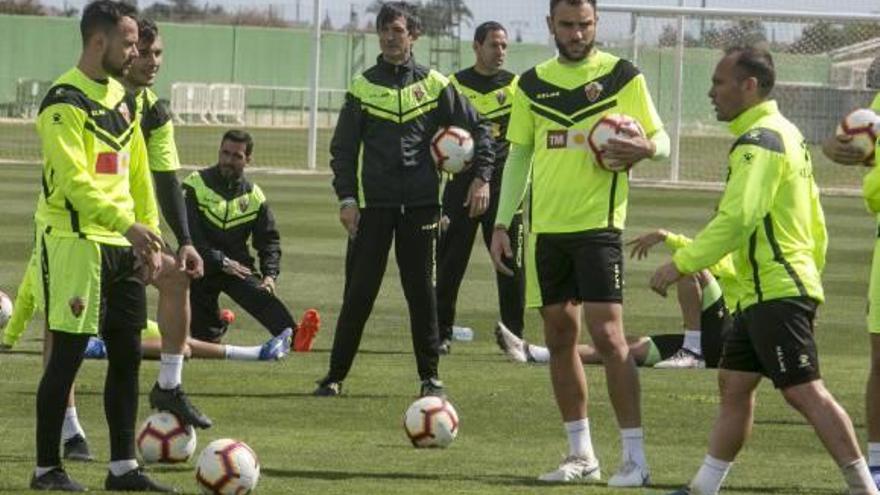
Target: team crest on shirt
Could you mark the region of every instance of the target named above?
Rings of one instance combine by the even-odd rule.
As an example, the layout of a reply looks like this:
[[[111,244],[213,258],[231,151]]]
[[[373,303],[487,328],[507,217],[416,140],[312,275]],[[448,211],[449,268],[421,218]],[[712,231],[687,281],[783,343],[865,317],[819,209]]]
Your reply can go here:
[[[413,94],[417,101],[421,101],[425,96],[425,92],[421,86],[417,86],[413,91]]]
[[[246,211],[249,205],[249,196],[246,195],[239,198],[238,203],[239,208],[241,212],[242,212]]]
[[[496,99],[499,105],[503,105],[507,99],[507,94],[503,91],[498,91],[496,94]]]
[[[130,111],[126,102],[123,101],[118,107],[118,112],[120,113],[127,123],[131,123],[131,116]]]
[[[72,313],[74,317],[79,318],[82,314],[85,308],[85,304],[82,298],[78,296],[75,296],[68,301],[68,304]]]
[[[588,100],[592,103],[598,100],[601,95],[604,88],[602,84],[597,81],[594,81],[585,86],[584,91],[586,96]]]

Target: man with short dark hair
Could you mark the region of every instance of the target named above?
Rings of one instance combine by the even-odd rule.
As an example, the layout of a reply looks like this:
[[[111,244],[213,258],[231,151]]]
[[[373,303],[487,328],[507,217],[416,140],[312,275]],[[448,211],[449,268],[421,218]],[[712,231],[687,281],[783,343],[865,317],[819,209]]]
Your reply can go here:
[[[547,23],[557,45],[558,55],[520,75],[507,134],[511,147],[504,174],[491,251],[496,270],[510,274],[506,261],[514,256],[507,230],[530,182],[530,227],[525,256],[527,306],[540,308],[550,360],[549,367],[556,402],[562,417],[569,445],[568,455],[557,469],[539,477],[540,481],[555,482],[597,481],[601,479],[599,461],[593,450],[588,416],[586,378],[577,352],[582,316],[602,358],[611,401],[621,433],[622,463],[607,485],[615,487],[639,487],[649,483],[649,469],[644,450],[638,372],[626,342],[623,327],[623,263],[622,230],[625,224],[629,174],[602,169],[586,143],[592,126],[607,113],[623,113],[638,121],[646,136],[611,140],[602,155],[627,164],[668,156],[669,142],[647,88],[645,78],[632,63],[595,48],[597,17],[594,0],[551,0]]]
[[[808,146],[799,130],[779,112],[776,102],[769,98],[776,77],[772,58],[766,50],[754,48],[735,48],[728,50],[715,68],[709,93],[719,121],[726,122],[737,138],[730,152],[728,180],[716,214],[690,245],[677,250],[672,261],[658,268],[651,280],[652,288],[663,296],[669,286],[684,275],[698,272],[732,253],[740,291],[739,308],[734,327],[725,337],[719,367],[720,409],[711,434],[707,456],[689,486],[676,494],[715,495],[752,428],[756,389],[763,376],[768,376],[787,402],[806,418],[841,470],[850,494],[878,494],[859,450],[850,417],[831,395],[821,379],[813,326],[816,310],[824,298],[820,275],[825,263],[827,234]]]
[[[352,365],[366,324],[382,282],[392,240],[410,316],[410,328],[420,381],[419,395],[445,395],[438,371],[439,351],[435,286],[435,245],[439,220],[440,174],[430,154],[430,140],[442,126],[455,125],[471,132],[475,146],[473,167],[485,183],[492,181],[493,153],[488,126],[441,73],[416,63],[412,49],[422,30],[415,6],[406,2],[384,2],[375,20],[381,52],[376,64],[353,80],[338,120],[331,146],[331,167],[334,173],[333,185],[340,204],[339,218],[349,237],[345,269],[346,281],[327,375],[319,380],[315,396],[338,396]]]
[[[490,247],[502,176],[509,145],[505,138],[517,79],[516,75],[503,69],[508,43],[507,31],[499,22],[487,21],[476,28],[472,47],[475,55],[475,65],[451,75],[450,80],[455,87],[492,126],[495,156],[495,171],[490,182],[485,182],[476,171],[471,170],[454,175],[446,184],[443,192],[441,229],[438,245],[438,270],[437,283],[438,321],[442,353],[450,352],[459,289],[469,262],[477,230],[480,226],[486,247]],[[523,333],[524,293],[524,280],[521,263],[522,219],[521,211],[517,211],[508,229],[512,242],[512,249],[517,255],[511,261],[512,276],[496,272],[496,279],[501,317],[498,328],[505,328],[521,338]]]
[[[138,403],[138,380],[140,361],[140,332],[146,323],[145,282],[152,280],[161,264],[160,250],[163,242],[158,232],[158,215],[148,168],[146,150],[136,113],[137,103],[118,81],[137,54],[138,30],[133,7],[112,0],[97,0],[85,7],[80,25],[84,46],[77,66],[57,79],[42,102],[37,124],[44,157],[42,188],[35,217],[39,231],[36,252],[40,254],[39,306],[44,307],[52,344],[37,394],[37,466],[29,487],[36,490],[85,491],[83,487],[71,479],[60,465],[59,446],[66,402],[89,339],[100,329],[107,344],[108,364],[104,400],[110,440],[110,464],[104,487],[109,490],[171,492],[170,488],[157,484],[144,474],[136,461],[134,434]]]
[[[269,346],[279,359],[289,352],[296,325],[289,311],[275,294],[276,279],[280,274],[281,249],[279,233],[275,226],[275,220],[262,189],[245,178],[244,170],[251,161],[254,145],[251,134],[238,130],[229,130],[222,137],[217,164],[192,174],[186,178],[183,185],[190,229],[194,244],[205,261],[205,276],[192,282],[190,293],[192,313],[191,334],[194,339],[218,343],[227,331],[229,322],[221,317],[218,299],[220,292],[225,293],[241,306],[267,329],[275,337]],[[259,270],[248,246],[249,240],[259,257]]]

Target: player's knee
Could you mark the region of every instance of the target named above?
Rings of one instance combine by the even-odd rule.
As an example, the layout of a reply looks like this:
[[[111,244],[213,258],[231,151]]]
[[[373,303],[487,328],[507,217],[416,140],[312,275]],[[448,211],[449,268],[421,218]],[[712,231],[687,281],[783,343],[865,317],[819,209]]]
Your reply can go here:
[[[830,394],[820,381],[816,380],[807,383],[796,385],[782,389],[781,392],[787,403],[800,412],[805,412],[815,408],[827,409],[826,403],[833,400]]]
[[[163,269],[158,277],[155,279],[154,284],[160,292],[171,294],[182,294],[188,291],[190,284],[190,280],[186,273],[176,269],[176,267],[171,269]]]

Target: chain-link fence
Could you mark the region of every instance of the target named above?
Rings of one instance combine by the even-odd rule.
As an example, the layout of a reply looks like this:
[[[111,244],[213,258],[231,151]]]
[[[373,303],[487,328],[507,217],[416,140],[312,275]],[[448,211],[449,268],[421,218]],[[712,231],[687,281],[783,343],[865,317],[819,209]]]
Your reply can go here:
[[[166,12],[159,23],[165,46],[165,61],[154,89],[175,110],[180,154],[184,163],[203,165],[215,160],[216,142],[225,127],[248,127],[257,136],[256,160],[259,165],[284,168],[305,168],[309,165],[310,129],[317,138],[313,156],[318,169],[328,169],[328,142],[350,78],[373,64],[379,52],[374,26],[375,4],[372,0],[293,0],[284,5],[244,5],[177,14]],[[763,43],[774,52],[779,81],[774,96],[811,143],[818,143],[833,131],[837,118],[854,108],[866,106],[873,94],[868,88],[871,63],[880,55],[880,15],[850,15],[713,9],[619,6],[600,2],[599,47],[635,62],[646,75],[652,95],[675,145],[672,160],[635,168],[635,179],[680,184],[719,184],[723,177],[726,154],[731,138],[716,120],[706,93],[714,66],[725,46],[747,43]],[[39,161],[39,146],[31,122],[49,82],[75,62],[79,48],[76,18],[0,16],[0,128],[4,137],[0,160]],[[505,68],[519,73],[554,54],[545,19],[546,2],[495,0],[468,1],[434,0],[463,11],[428,24],[434,27],[416,43],[415,57],[445,73],[473,64],[470,42],[472,28],[485,20],[497,20],[507,26],[511,41]],[[822,185],[855,189],[861,172],[829,165],[816,151],[817,174]],[[311,55],[316,26],[321,28],[319,64]],[[311,88],[314,73],[319,75],[316,98]],[[312,9],[320,4],[318,17]]]

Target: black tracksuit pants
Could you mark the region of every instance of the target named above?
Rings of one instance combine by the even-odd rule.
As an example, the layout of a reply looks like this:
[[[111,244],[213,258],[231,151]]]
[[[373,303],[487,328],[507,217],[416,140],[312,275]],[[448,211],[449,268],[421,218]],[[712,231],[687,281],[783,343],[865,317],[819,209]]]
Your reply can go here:
[[[459,289],[468,265],[478,227],[482,228],[483,240],[488,250],[490,247],[499,200],[499,187],[492,187],[489,208],[478,218],[469,218],[469,208],[464,206],[472,178],[461,174],[447,184],[443,196],[443,213],[449,220],[448,228],[441,233],[438,245],[438,277],[437,282],[438,324],[441,339],[452,339],[452,327],[455,321],[456,306]],[[509,330],[522,338],[525,290],[525,282],[522,261],[522,248],[523,235],[522,216],[518,213],[514,217],[508,230],[514,257],[509,266],[515,273],[512,277],[496,272],[496,279],[501,320]]]
[[[338,318],[330,361],[330,368],[326,381],[342,382],[350,370],[357,352],[366,322],[371,312],[385,273],[392,238],[400,276],[409,311],[412,340],[420,379],[438,378],[438,337],[435,289],[434,285],[437,227],[439,207],[397,208],[366,208],[361,210],[357,236],[348,242],[345,271],[346,276],[342,307]]]
[[[192,315],[191,324],[191,336],[196,339],[208,342],[220,343],[228,328],[228,324],[220,319],[219,314],[218,298],[221,292],[225,293],[266,328],[274,337],[289,327],[295,331],[297,327],[291,314],[282,301],[275,295],[260,287],[262,278],[252,275],[243,279],[221,272],[193,280],[190,289],[190,302]]]

